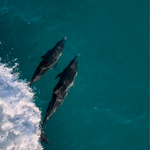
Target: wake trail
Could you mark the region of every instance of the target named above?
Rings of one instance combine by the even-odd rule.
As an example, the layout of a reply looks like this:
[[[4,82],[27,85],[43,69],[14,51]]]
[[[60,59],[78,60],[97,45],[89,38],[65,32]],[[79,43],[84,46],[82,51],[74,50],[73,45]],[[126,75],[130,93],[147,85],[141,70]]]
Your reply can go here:
[[[18,75],[19,74],[13,73],[12,74],[13,70],[16,66],[10,68],[6,66],[7,65],[0,62],[0,150],[41,150],[43,149],[39,141],[40,133],[40,129],[39,127],[41,119],[41,114],[40,110],[36,106],[33,100],[34,94],[27,84],[25,80],[19,80]]]

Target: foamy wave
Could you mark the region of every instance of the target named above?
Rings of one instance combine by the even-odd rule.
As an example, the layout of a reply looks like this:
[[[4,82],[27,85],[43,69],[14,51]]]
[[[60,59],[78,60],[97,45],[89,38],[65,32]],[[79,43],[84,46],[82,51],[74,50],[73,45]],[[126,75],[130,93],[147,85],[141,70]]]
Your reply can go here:
[[[28,87],[26,82],[22,80],[18,80],[18,75],[16,74],[12,74],[13,68],[9,68],[5,65],[1,63],[0,64],[0,150],[41,150],[43,149],[39,141],[40,132],[39,128],[39,124],[41,120],[41,113],[38,108],[37,108],[33,102],[33,98],[34,94],[29,87]]]

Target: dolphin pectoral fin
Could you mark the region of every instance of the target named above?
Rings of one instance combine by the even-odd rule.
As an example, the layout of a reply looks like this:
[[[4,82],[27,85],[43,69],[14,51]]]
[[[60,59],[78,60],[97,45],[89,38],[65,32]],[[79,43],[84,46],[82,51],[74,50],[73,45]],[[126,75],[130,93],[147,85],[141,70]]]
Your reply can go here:
[[[58,63],[57,62],[54,66],[54,70],[55,69]]]
[[[62,73],[60,73],[54,78],[56,79],[61,76]]]
[[[44,132],[42,130],[41,132],[40,141],[41,141],[48,144],[49,146],[49,142]]]
[[[44,55],[40,57],[42,58],[42,59],[46,56]]]

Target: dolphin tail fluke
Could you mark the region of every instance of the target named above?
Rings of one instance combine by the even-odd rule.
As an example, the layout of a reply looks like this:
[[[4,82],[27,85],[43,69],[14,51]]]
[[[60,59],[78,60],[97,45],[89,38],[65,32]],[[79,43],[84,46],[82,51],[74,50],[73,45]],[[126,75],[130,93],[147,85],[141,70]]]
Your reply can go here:
[[[49,142],[44,132],[42,130],[41,132],[40,141],[41,141],[48,144],[49,146]]]

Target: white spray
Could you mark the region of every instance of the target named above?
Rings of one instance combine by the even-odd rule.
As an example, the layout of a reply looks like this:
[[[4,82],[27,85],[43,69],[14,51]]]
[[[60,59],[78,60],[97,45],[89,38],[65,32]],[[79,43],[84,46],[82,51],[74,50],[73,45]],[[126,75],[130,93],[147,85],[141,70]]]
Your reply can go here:
[[[35,105],[33,99],[34,94],[30,88],[28,87],[26,82],[18,79],[18,75],[16,74],[12,74],[12,72],[14,67],[10,68],[5,65],[1,63],[0,64],[0,150],[41,150],[43,149],[39,141],[40,132],[39,127],[39,126],[41,119],[41,113],[37,107]]]

